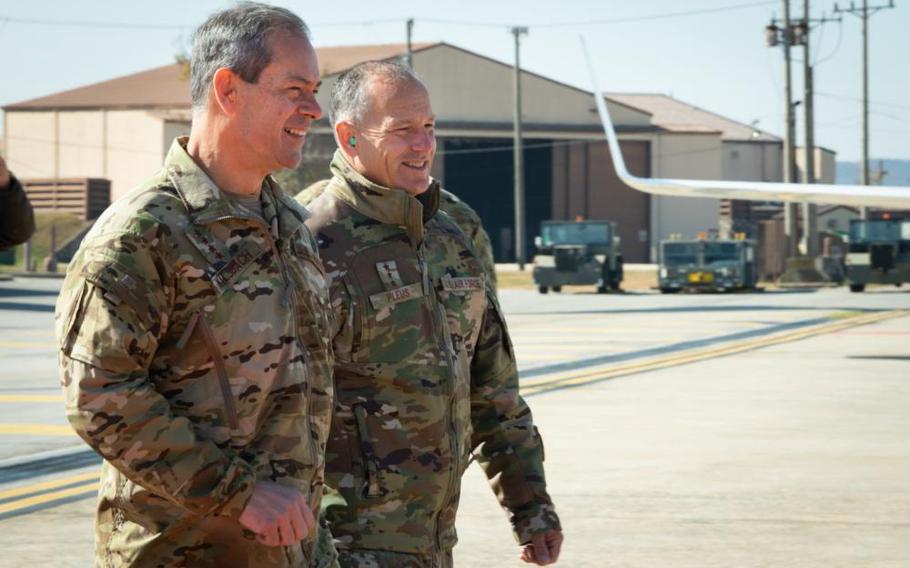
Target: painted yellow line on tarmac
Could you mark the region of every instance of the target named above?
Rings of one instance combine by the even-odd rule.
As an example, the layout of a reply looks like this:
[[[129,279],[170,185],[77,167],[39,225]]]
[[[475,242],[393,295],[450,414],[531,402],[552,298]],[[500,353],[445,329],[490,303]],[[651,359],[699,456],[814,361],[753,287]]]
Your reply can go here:
[[[27,423],[0,423],[0,435],[8,434],[9,435],[59,436],[75,436],[75,433],[69,425],[58,425]]]
[[[873,314],[845,316],[833,321],[793,331],[785,332],[762,338],[745,340],[718,347],[691,351],[653,358],[631,364],[607,366],[579,373],[571,371],[556,373],[525,382],[521,385],[521,394],[526,395],[569,386],[576,386],[620,376],[665,368],[738,353],[787,342],[791,342],[821,334],[834,332],[853,327],[910,315],[909,310],[893,310]]]
[[[97,491],[100,484],[97,480],[92,482],[67,489],[31,497],[25,498],[0,505],[0,514],[4,514],[26,508],[49,503],[93,491]]]
[[[77,475],[45,482],[27,485],[4,491],[0,491],[0,501],[51,489],[88,481],[98,482],[100,475],[100,470],[92,470],[94,471],[84,473]]]
[[[0,403],[19,403],[23,402],[46,403],[59,403],[63,401],[63,396],[61,395],[20,394],[2,394],[0,397]]]
[[[38,349],[53,349],[54,346],[53,342],[43,342],[39,343],[35,342],[7,341],[0,340],[0,348],[7,348]]]

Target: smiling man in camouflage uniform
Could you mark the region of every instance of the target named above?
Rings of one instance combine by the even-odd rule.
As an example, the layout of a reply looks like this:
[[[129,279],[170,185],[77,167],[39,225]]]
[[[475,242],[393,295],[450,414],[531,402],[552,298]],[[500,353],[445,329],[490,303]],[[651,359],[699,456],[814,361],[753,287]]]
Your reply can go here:
[[[97,566],[280,567],[316,566],[312,550],[316,532],[312,512],[319,509],[332,396],[330,336],[334,327],[324,273],[302,208],[286,196],[267,174],[277,169],[297,166],[309,124],[322,114],[314,96],[320,80],[316,56],[303,21],[287,10],[247,2],[211,16],[194,36],[191,75],[194,113],[191,136],[174,141],[161,172],[117,201],[98,219],[70,266],[57,307],[57,333],[67,415],[76,432],[104,458],[97,513],[96,558]]]
[[[556,561],[563,536],[544,481],[542,443],[527,406],[518,394],[517,370],[505,323],[480,262],[466,236],[446,213],[439,212],[439,186],[428,177],[435,148],[434,120],[426,88],[406,67],[392,63],[372,62],[356,66],[339,77],[332,91],[332,117],[339,148],[330,167],[334,176],[321,196],[310,203],[307,224],[315,233],[329,278],[340,333],[334,338],[336,405],[326,459],[326,479],[332,492],[324,508],[343,567],[450,567],[461,476],[473,456],[483,468],[498,498],[509,515],[524,558],[542,565]]]
[[[439,196],[439,210],[445,212],[470,240],[478,257],[484,268],[486,277],[494,292],[496,291],[496,276],[492,245],[488,234],[483,227],[481,219],[474,209],[454,194],[440,187]],[[298,193],[295,198],[300,203],[306,206],[324,192],[331,180],[325,179],[312,184]]]

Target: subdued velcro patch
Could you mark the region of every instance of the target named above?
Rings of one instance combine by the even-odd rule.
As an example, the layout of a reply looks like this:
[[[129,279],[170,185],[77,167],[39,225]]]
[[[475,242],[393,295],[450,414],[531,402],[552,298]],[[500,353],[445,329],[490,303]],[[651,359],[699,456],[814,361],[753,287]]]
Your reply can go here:
[[[128,305],[138,314],[147,314],[150,308],[149,301],[150,291],[142,280],[130,274],[124,266],[112,261],[90,261],[83,266],[82,275],[85,279],[104,291],[104,297],[115,304],[124,302]]]
[[[398,288],[374,294],[370,296],[370,301],[373,308],[377,310],[424,296],[421,283],[415,283]]]
[[[445,291],[455,292],[480,291],[485,289],[484,281],[484,277],[452,277],[446,276],[441,279],[442,286]]]
[[[232,281],[263,254],[269,249],[258,245],[252,242],[248,242],[235,254],[229,258],[227,262],[213,275],[212,280],[213,285],[220,291],[224,291]]]

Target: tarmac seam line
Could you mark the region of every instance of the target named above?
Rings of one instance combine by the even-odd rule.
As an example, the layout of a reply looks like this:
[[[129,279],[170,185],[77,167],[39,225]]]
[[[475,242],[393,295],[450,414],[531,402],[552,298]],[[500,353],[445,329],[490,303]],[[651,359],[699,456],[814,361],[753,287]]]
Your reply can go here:
[[[746,340],[720,347],[675,354],[626,365],[603,367],[578,374],[562,373],[557,376],[523,384],[520,391],[524,397],[565,388],[577,387],[618,377],[730,355],[783,343],[795,341],[822,334],[910,315],[909,310],[890,310],[890,311],[842,317],[826,323],[757,339]]]

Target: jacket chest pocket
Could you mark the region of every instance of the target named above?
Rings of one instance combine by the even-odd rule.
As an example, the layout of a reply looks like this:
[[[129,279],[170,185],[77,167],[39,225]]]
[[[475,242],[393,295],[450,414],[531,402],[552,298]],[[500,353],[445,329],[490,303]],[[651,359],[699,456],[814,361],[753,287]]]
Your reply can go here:
[[[383,257],[382,253],[365,255],[354,264],[353,276],[357,302],[354,321],[352,358],[355,362],[370,363],[395,363],[426,355],[433,347],[428,345],[437,335],[434,331],[428,293],[429,286],[420,269],[416,256],[406,257]]]

